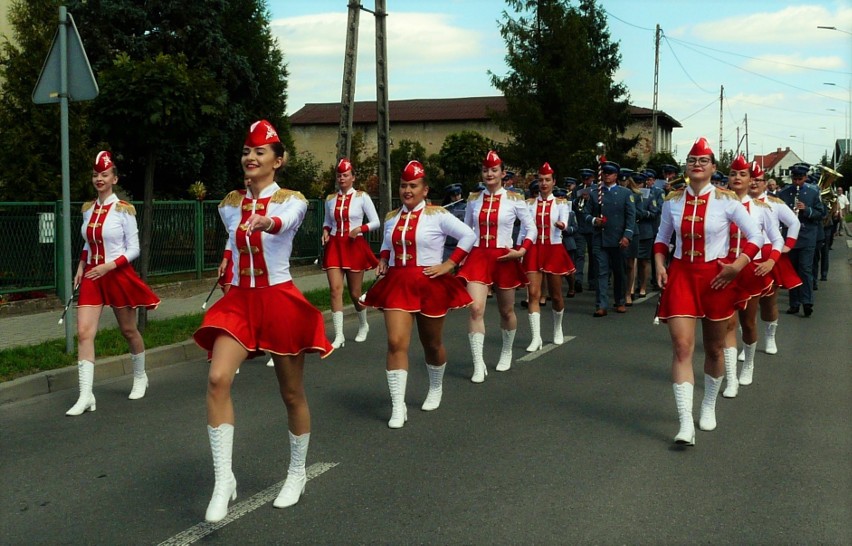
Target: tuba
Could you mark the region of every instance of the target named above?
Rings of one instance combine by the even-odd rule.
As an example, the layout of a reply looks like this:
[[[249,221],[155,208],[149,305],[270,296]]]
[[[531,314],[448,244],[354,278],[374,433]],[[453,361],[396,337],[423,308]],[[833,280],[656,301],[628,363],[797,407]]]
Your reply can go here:
[[[820,166],[821,173],[818,184],[821,200],[826,209],[827,213],[823,221],[824,226],[832,223],[832,217],[837,201],[837,193],[834,184],[836,180],[843,177],[842,174],[826,166]]]

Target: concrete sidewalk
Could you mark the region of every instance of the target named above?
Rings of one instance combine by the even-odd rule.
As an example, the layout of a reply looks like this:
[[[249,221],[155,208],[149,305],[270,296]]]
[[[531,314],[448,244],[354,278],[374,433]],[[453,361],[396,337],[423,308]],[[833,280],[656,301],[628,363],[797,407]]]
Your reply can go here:
[[[55,339],[65,339],[64,327],[57,324],[62,309],[24,315],[0,318],[0,349],[35,344]],[[0,405],[62,390],[77,388],[77,366],[71,366],[43,372],[0,383]],[[194,294],[181,297],[163,297],[160,306],[149,314],[149,320],[159,320],[172,317],[202,312],[201,306],[209,293],[213,280],[204,283],[193,282]],[[146,350],[146,368],[150,370],[206,357],[205,353],[190,340],[175,344]],[[129,354],[96,360],[95,381],[100,382],[121,377],[133,373]],[[293,269],[294,284],[303,292],[327,288],[327,279],[325,274],[318,266]],[[99,329],[117,327],[114,315],[108,311],[102,315]],[[222,296],[221,291],[216,290],[208,303],[208,308]],[[351,304],[344,308],[345,315],[355,313]],[[326,322],[330,321],[331,312],[325,311]],[[369,272],[364,278],[371,279],[375,276]],[[69,311],[68,320],[75,320]]]

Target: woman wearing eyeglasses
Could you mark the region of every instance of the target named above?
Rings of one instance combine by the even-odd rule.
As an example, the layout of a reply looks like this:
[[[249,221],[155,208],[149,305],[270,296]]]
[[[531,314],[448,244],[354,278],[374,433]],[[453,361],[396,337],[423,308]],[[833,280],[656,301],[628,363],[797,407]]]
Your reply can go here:
[[[695,429],[692,415],[694,382],[693,359],[697,321],[701,321],[705,356],[704,363],[705,392],[698,427],[707,431],[716,429],[715,404],[724,374],[723,353],[727,322],[737,309],[743,307],[749,297],[732,281],[757,253],[762,240],[759,228],[733,192],[716,188],[711,183],[711,177],[716,171],[716,158],[706,139],[702,137],[696,140],[687,157],[688,186],[681,190],[673,191],[667,196],[662,209],[661,224],[654,245],[658,284],[665,289],[660,298],[658,318],[668,324],[673,350],[672,366],[673,388],[681,427],[674,439],[676,444],[695,445]],[[729,264],[722,260],[727,257],[732,223],[745,234],[746,242],[740,255]],[[677,237],[670,265],[666,267],[672,233]]]

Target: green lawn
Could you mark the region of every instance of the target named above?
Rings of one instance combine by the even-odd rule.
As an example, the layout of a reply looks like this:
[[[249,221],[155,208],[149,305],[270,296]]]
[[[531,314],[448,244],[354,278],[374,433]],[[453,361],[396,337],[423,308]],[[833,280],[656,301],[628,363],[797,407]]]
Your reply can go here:
[[[76,355],[65,353],[65,338],[33,345],[0,350],[0,382],[9,380],[43,371],[76,365]],[[147,349],[181,342],[189,339],[202,320],[203,312],[160,320],[150,320],[143,335]],[[124,354],[128,352],[127,344],[117,327],[99,331],[95,341],[97,357],[102,358]],[[317,289],[304,294],[307,299],[320,310],[330,309],[330,298],[328,289]],[[344,304],[351,304],[348,294],[344,290]],[[372,282],[364,282],[364,290],[368,289]]]

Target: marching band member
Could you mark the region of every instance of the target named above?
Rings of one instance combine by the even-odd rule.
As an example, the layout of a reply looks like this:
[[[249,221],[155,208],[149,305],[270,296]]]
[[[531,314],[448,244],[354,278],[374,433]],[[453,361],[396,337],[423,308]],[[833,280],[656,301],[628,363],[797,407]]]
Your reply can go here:
[[[310,412],[305,394],[303,377],[305,352],[318,352],[325,357],[332,349],[325,336],[322,314],[308,302],[292,282],[289,260],[295,235],[305,216],[307,204],[301,193],[281,188],[275,181],[276,172],[286,166],[287,154],[273,126],[265,119],[252,124],[245,141],[241,163],[246,176],[251,179],[246,190],[232,191],[219,204],[220,216],[229,233],[228,246],[233,257],[233,283],[227,293],[208,310],[201,325],[193,336],[199,347],[212,352],[207,391],[207,426],[214,466],[215,487],[204,518],[209,522],[221,521],[227,514],[229,500],[236,499],[236,482],[231,466],[235,420],[231,389],[236,370],[250,353],[263,350],[272,354],[281,396],[287,409],[290,450],[290,463],[286,480],[272,506],[282,508],[297,503],[306,484],[305,463],[310,435]]]
[[[792,289],[801,285],[802,283],[791,263],[788,254],[795,245],[801,225],[797,215],[780,199],[768,194],[768,187],[761,168],[753,161],[752,166],[753,178],[748,194],[755,200],[764,202],[770,207],[776,222],[786,227],[786,234],[780,256],[772,270],[773,282],[772,291],[760,298],[760,311],[761,319],[765,324],[765,353],[772,355],[777,354],[777,347],[775,337],[778,324],[778,314],[777,296],[779,288]],[[770,244],[764,244],[763,255],[771,252]],[[744,361],[745,357],[744,351],[742,355]]]
[[[485,331],[484,314],[488,289],[492,286],[496,289],[497,301],[501,319],[502,345],[501,355],[496,369],[503,372],[511,368],[512,348],[517,326],[517,320],[514,310],[514,289],[528,282],[519,261],[523,257],[535,240],[537,231],[522,196],[502,187],[504,168],[502,161],[493,149],[487,155],[482,165],[481,176],[486,190],[469,194],[464,222],[473,229],[476,235],[474,247],[457,274],[467,283],[467,290],[474,302],[470,307],[469,338],[474,367],[472,382],[481,384],[487,374],[483,353]],[[512,246],[512,231],[516,219],[520,221],[526,234],[523,244],[515,250]]]
[[[84,245],[73,283],[79,290],[77,311],[79,398],[65,415],[77,416],[87,411],[96,411],[96,400],[92,392],[94,373],[95,350],[94,342],[104,305],[111,307],[130,349],[134,377],[129,400],[144,398],[148,384],[145,368],[144,341],[136,326],[136,307],[155,309],[161,301],[138,276],[129,264],[141,254],[134,205],[119,199],[113,192],[118,180],[117,170],[108,150],[97,153],[92,175],[92,183],[97,193],[97,199],[83,204],[82,234]]]
[[[539,193],[536,198],[527,200],[530,215],[533,217],[537,235],[534,244],[530,246],[523,259],[523,267],[528,279],[528,299],[529,319],[532,336],[531,344],[525,350],[532,353],[543,347],[540,319],[540,304],[542,277],[546,278],[552,300],[553,342],[557,345],[564,343],[562,324],[564,309],[564,302],[561,289],[563,275],[569,275],[575,271],[575,267],[562,243],[563,232],[569,224],[571,212],[567,200],[553,196],[554,182],[554,169],[546,162],[539,168],[538,175]],[[521,245],[526,237],[525,226],[521,226],[517,239],[517,246]]]
[[[583,289],[582,282],[586,262],[588,259],[588,270],[586,274],[587,288],[591,290],[596,290],[597,284],[597,263],[594,257],[593,247],[592,243],[594,228],[586,219],[584,211],[591,190],[595,184],[594,180],[595,172],[587,168],[582,168],[579,172],[581,178],[580,183],[576,186],[571,195],[573,212],[578,224],[578,228],[575,237],[577,248],[577,259],[574,263],[577,271],[574,289],[576,293],[581,293]]]
[[[380,228],[380,221],[374,205],[368,194],[354,189],[355,178],[352,165],[346,157],[339,161],[336,170],[337,191],[326,198],[322,240],[324,246],[323,266],[328,278],[335,336],[331,346],[338,348],[343,347],[345,342],[343,330],[343,278],[345,274],[350,296],[359,318],[359,329],[354,341],[361,342],[366,341],[369,330],[366,310],[359,300],[365,271],[375,268],[378,262],[365,237],[367,233]],[[368,223],[363,223],[365,215]]]
[[[462,197],[462,185],[457,183],[448,185],[444,189],[445,196],[443,206],[446,210],[454,215],[458,219],[463,222],[466,207],[466,203]],[[443,261],[446,261],[454,252],[458,242],[454,237],[447,237],[444,245],[443,256]]]
[[[698,424],[703,431],[716,429],[715,403],[724,374],[723,352],[727,321],[748,298],[732,281],[758,251],[761,240],[759,228],[733,193],[713,187],[709,181],[716,168],[716,158],[704,137],[696,140],[687,157],[687,173],[690,181],[686,188],[669,193],[663,206],[660,227],[654,245],[658,284],[664,289],[660,297],[658,318],[668,323],[673,351],[672,365],[673,387],[681,427],[674,440],[677,444],[695,445],[695,430],[692,416],[694,376],[692,360],[695,346],[696,321],[701,318],[705,359],[705,392]],[[731,264],[721,261],[727,256],[731,223],[735,223],[748,237],[742,252]],[[677,237],[672,262],[666,267],[670,241],[673,232]]]
[[[386,372],[392,403],[392,414],[387,426],[400,429],[407,420],[405,395],[409,365],[408,351],[414,322],[416,322],[429,376],[429,392],[420,409],[431,412],[439,407],[442,397],[442,382],[448,359],[441,335],[448,310],[469,306],[472,301],[463,284],[452,272],[473,246],[475,235],[469,227],[443,207],[427,205],[426,201],[429,191],[422,163],[411,160],[401,172],[399,191],[402,206],[387,215],[378,273],[382,277],[365,295],[364,304],[383,310],[387,329],[388,345]],[[449,259],[441,261],[445,240],[450,235],[459,242]]]
[[[772,271],[780,255],[784,242],[778,227],[778,222],[770,207],[763,202],[754,200],[748,194],[753,178],[762,177],[763,173],[755,162],[749,165],[744,156],[740,155],[731,163],[729,178],[729,186],[760,228],[761,234],[760,251],[738,276],[735,282],[751,296],[744,309],[740,309],[728,322],[723,359],[724,358],[727,384],[722,396],[732,398],[737,396],[739,385],[751,385],[757,337],[756,318],[760,297],[772,291],[773,283]],[[731,225],[728,259],[733,261],[743,250],[743,234],[736,225]],[[746,360],[738,380],[737,376],[737,367],[736,334],[738,321],[741,326]],[[770,252],[763,254],[764,245],[770,245]]]

